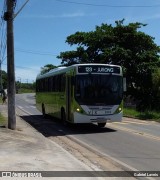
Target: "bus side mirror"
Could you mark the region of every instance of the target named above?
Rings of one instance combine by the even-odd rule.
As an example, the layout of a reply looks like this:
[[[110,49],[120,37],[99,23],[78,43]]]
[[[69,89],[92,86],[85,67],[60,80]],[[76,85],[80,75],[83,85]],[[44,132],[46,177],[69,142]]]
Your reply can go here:
[[[126,78],[124,76],[123,81],[123,91],[126,92],[127,90],[126,82]]]

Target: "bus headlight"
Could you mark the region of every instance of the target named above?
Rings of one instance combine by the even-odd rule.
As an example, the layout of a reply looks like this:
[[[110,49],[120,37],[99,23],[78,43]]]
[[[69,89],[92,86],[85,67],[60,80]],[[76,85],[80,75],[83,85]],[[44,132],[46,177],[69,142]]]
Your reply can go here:
[[[80,109],[79,108],[76,109],[78,113],[79,111],[80,113]]]
[[[79,113],[84,113],[83,109],[79,108],[76,108],[76,111]]]
[[[122,106],[119,106],[115,112],[114,114],[122,112],[123,109]]]
[[[121,106],[120,108],[119,106],[119,112],[123,111],[122,110]]]

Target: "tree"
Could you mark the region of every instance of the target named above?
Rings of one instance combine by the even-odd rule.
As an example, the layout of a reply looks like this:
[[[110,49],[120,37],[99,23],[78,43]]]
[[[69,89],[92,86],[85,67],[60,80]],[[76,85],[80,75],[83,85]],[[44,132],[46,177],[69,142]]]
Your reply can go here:
[[[154,96],[152,97],[154,97],[153,100],[152,104],[154,105],[154,109],[160,110],[160,68],[157,68],[153,74],[152,73],[152,77],[153,87],[152,88]]]
[[[50,70],[55,68],[58,67],[51,64],[48,64],[43,67],[41,67],[41,74],[43,74],[50,71]]]
[[[3,89],[7,89],[7,73],[3,70],[2,69],[0,73],[2,73],[2,83]]]
[[[67,37],[66,41],[70,46],[77,45],[77,50],[71,51],[61,52],[58,58],[62,59],[62,64],[67,65],[78,63],[100,63],[122,65],[124,73],[127,79],[127,93],[140,101],[139,105],[144,105],[150,104],[150,100],[152,97],[151,90],[152,84],[152,73],[160,64],[159,56],[160,48],[154,42],[154,38],[148,35],[143,32],[139,31],[140,28],[146,26],[146,24],[138,23],[129,23],[128,25],[124,25],[124,18],[123,20],[115,22],[115,26],[104,24],[100,26],[96,26],[95,31],[85,32],[77,32]],[[141,109],[146,108],[142,106]]]

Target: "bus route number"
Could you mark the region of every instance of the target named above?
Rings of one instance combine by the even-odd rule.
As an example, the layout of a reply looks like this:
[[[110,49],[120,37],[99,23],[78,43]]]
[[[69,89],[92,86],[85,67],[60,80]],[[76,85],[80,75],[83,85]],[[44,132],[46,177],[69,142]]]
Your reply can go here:
[[[89,72],[87,73],[92,72],[92,67],[86,67],[86,72]]]

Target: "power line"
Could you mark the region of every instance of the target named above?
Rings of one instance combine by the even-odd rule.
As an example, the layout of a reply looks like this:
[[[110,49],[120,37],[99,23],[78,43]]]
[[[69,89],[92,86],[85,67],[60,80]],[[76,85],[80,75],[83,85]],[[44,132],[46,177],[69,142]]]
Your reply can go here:
[[[64,3],[67,3],[81,5],[94,6],[99,7],[97,6],[102,7],[117,8],[134,8],[132,7],[137,8],[146,8],[159,7],[160,5],[160,4],[156,5],[115,5],[101,4],[86,3],[84,3],[71,1],[63,0],[54,0],[56,1]]]
[[[15,49],[15,51],[16,51],[24,53],[34,54],[38,55],[51,56],[59,56],[55,54],[52,54],[52,52],[47,52],[37,51],[29,50],[19,49]]]
[[[39,70],[29,67],[19,66],[15,66],[16,68],[21,69],[25,69],[37,71]],[[8,65],[4,63],[3,63],[2,64],[6,66]]]

